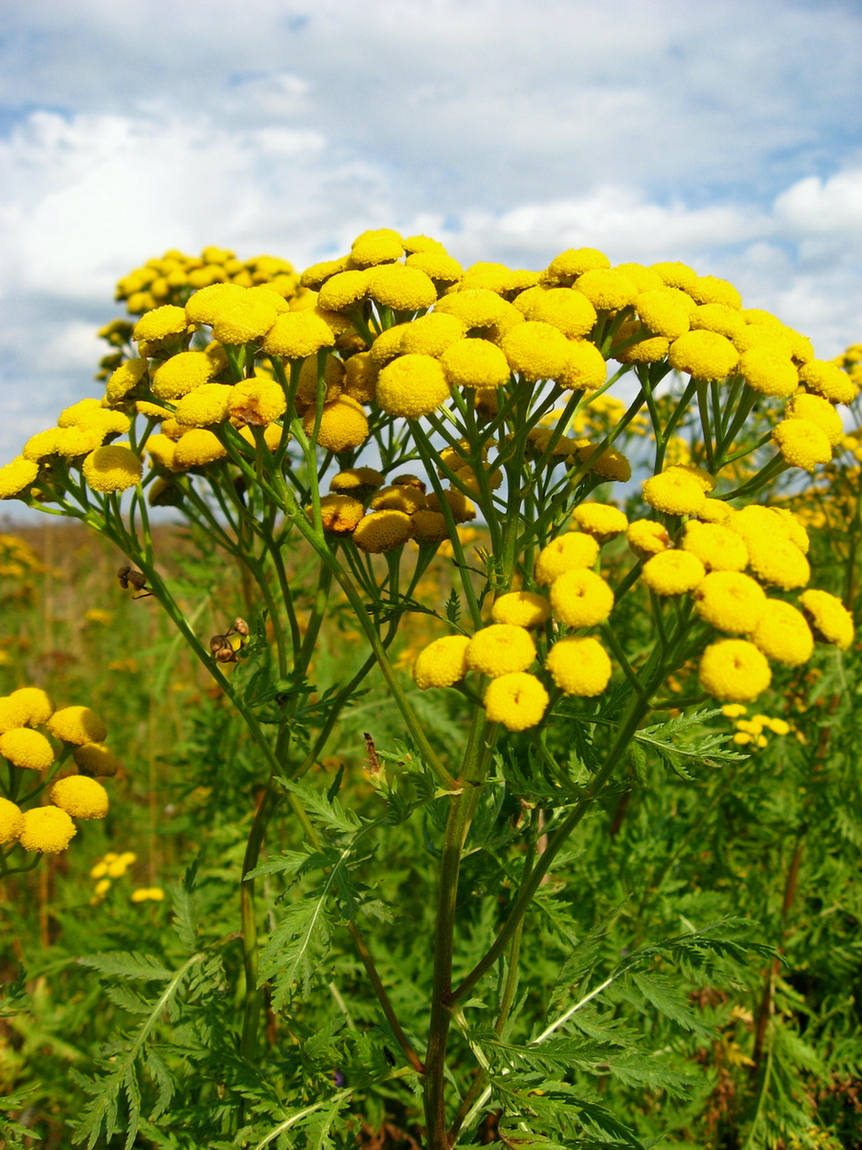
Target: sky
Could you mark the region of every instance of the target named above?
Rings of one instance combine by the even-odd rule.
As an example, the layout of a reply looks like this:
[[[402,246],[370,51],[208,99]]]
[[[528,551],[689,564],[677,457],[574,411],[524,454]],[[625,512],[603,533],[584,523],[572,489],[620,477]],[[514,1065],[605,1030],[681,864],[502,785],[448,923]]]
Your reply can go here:
[[[828,359],[862,338],[862,1],[837,0],[420,0],[134,0],[7,0],[0,8],[0,464],[12,458],[29,435],[55,423],[60,408],[101,390],[92,377],[103,348],[93,332],[121,312],[113,301],[114,282],[132,268],[174,246],[193,253],[209,243],[234,249],[242,259],[266,251],[302,266],[344,253],[360,230],[382,226],[434,235],[464,264],[487,259],[539,270],[566,247],[598,246],[615,262],[681,260],[736,284],[747,306],[765,307],[813,338],[818,356]]]

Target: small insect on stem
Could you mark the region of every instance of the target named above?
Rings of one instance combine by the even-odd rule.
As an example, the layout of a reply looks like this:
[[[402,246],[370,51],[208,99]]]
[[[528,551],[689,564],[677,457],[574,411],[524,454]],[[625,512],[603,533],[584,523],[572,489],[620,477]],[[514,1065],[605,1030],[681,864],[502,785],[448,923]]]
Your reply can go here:
[[[135,600],[152,595],[152,591],[146,586],[146,578],[143,573],[127,565],[120,568],[118,572],[118,577],[121,588],[125,590],[131,587],[136,593],[131,596]]]
[[[365,732],[364,737],[366,746],[368,765],[368,772],[373,775],[380,775],[381,765],[376,750],[373,738],[369,733]]]

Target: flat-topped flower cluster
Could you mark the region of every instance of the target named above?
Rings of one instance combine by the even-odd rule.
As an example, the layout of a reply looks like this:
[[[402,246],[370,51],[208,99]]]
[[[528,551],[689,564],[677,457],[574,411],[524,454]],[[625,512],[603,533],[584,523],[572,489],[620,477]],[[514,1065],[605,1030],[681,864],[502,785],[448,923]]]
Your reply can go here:
[[[109,807],[107,790],[97,779],[117,774],[117,759],[103,743],[108,731],[102,719],[88,707],[76,705],[55,709],[46,692],[37,687],[24,687],[0,698],[0,754],[8,763],[10,784],[0,783],[5,795],[0,796],[0,848],[8,858],[8,849],[18,843],[26,852],[57,853],[65,850],[77,832],[74,820],[104,819]],[[55,771],[63,768],[70,753],[77,773],[66,773],[51,784]],[[62,746],[59,757],[51,737]],[[49,802],[41,806],[44,796]]]
[[[755,506],[733,510],[715,487],[723,468],[770,444],[776,449],[765,470],[823,466],[846,441],[840,409],[858,393],[854,363],[818,360],[808,339],[762,309],[745,309],[734,285],[676,262],[617,265],[593,248],[568,249],[537,273],[484,262],[464,268],[434,239],[379,228],[359,235],[346,256],[311,266],[299,277],[288,263],[265,256],[241,263],[232,252],[212,248],[193,258],[172,251],[129,274],[117,290],[140,317],[129,333],[116,324],[105,336],[122,351],[102,396],[84,399],[63,411],[56,426],[31,436],[17,459],[0,470],[0,497],[51,504],[76,515],[129,489],[147,490],[150,504],[179,504],[200,485],[233,500],[269,473],[283,478],[333,545],[370,554],[396,552],[411,538],[428,549],[455,538],[457,525],[474,518],[524,517],[508,588],[496,598],[492,626],[440,640],[420,657],[415,678],[421,687],[456,683],[469,671],[491,679],[483,690],[486,712],[514,730],[539,723],[553,691],[591,696],[605,689],[611,674],[610,657],[589,630],[608,620],[615,596],[597,568],[599,547],[623,530],[643,566],[640,579],[659,600],[690,595],[694,619],[727,636],[707,644],[700,663],[701,687],[721,700],[752,700],[770,683],[769,659],[792,666],[808,659],[815,637],[846,647],[852,639],[846,611],[824,591],[805,590],[797,607],[764,591],[795,592],[808,583],[807,536],[790,514]],[[673,370],[689,380],[668,426],[652,430],[664,446],[642,496],[658,517],[630,523],[610,505],[582,502],[599,483],[629,481],[631,462],[612,444],[624,426],[643,432],[646,406],[655,425],[659,384]],[[672,464],[671,443],[683,407],[698,399],[708,458]],[[305,460],[296,445],[310,442],[320,461],[318,481],[333,467],[326,496],[298,474]],[[773,426],[757,444],[746,441],[746,417],[763,397]],[[642,389],[628,412],[605,390],[629,372]],[[382,461],[386,436],[408,443],[391,468]],[[423,460],[428,477],[402,471],[403,458]],[[545,684],[527,670],[539,657]]]

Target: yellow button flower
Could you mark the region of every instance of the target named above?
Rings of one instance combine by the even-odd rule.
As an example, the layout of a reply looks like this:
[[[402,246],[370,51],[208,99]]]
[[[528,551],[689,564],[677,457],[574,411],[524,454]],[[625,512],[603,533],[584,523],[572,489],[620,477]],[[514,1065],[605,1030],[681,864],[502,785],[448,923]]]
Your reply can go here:
[[[223,422],[228,418],[232,388],[221,384],[204,384],[181,398],[176,405],[174,416],[179,423],[187,427],[204,427]]]
[[[747,536],[746,541],[749,552],[750,567],[761,581],[789,590],[806,585],[810,577],[810,566],[801,549],[789,539],[776,534],[772,536],[755,537]]]
[[[213,336],[224,345],[239,345],[262,339],[273,326],[280,311],[277,294],[271,291],[252,288],[245,291],[218,314],[212,325]]]
[[[92,451],[84,460],[82,468],[83,476],[92,490],[104,493],[120,492],[139,484],[143,470],[141,459],[127,447],[117,446],[104,446]]]
[[[411,253],[405,261],[405,266],[421,270],[433,280],[446,284],[454,283],[461,279],[463,272],[462,265],[443,250]]]
[[[605,621],[613,608],[614,601],[612,589],[602,578],[589,569],[568,571],[556,578],[551,586],[550,599],[553,613],[556,619],[569,627],[576,628],[589,627]]]
[[[91,742],[76,747],[73,753],[73,757],[79,769],[93,776],[104,777],[110,777],[116,775],[120,765],[115,755],[103,743]]]
[[[652,520],[641,519],[633,521],[626,530],[626,539],[632,551],[641,558],[661,553],[671,547],[671,540],[663,524]]]
[[[56,806],[34,807],[24,813],[18,840],[26,851],[43,853],[58,853],[66,849],[77,832],[75,825],[67,813]]]
[[[182,436],[176,445],[172,465],[175,469],[184,470],[204,466],[227,457],[227,450],[213,432],[205,429],[192,429]]]
[[[566,336],[572,339],[588,335],[596,323],[597,316],[596,309],[584,293],[576,288],[549,288],[551,289],[534,288],[520,294],[515,301],[515,305],[529,319],[547,323],[561,331]]]
[[[461,680],[467,672],[466,651],[470,641],[468,637],[458,635],[444,637],[434,641],[419,654],[413,668],[413,678],[418,688],[425,690],[434,687],[448,687]]]
[[[562,574],[571,570],[590,567],[595,563],[599,553],[599,546],[593,535],[582,532],[568,532],[557,537],[543,548],[536,560],[534,575],[537,582],[542,585],[550,584]]]
[[[179,336],[185,334],[190,326],[184,308],[171,305],[166,305],[151,310],[136,323],[132,333],[133,340],[137,342],[144,341],[152,346],[170,341]]]
[[[229,388],[229,413],[234,420],[250,426],[265,427],[283,416],[286,410],[286,399],[281,385],[274,381],[263,377],[251,377]],[[182,422],[178,413],[177,418]]]
[[[332,491],[350,494],[360,499],[365,498],[367,493],[385,484],[385,476],[375,469],[368,467],[358,467],[344,470],[336,474],[330,482],[330,487]]]
[[[720,304],[737,309],[741,307],[742,299],[741,294],[730,282],[710,275],[696,277],[695,281],[686,285],[686,290],[699,305]]]
[[[407,267],[398,263],[375,266],[368,274],[367,294],[380,304],[396,311],[414,311],[428,308],[437,301],[437,290],[432,280],[426,273],[415,267]]]
[[[361,405],[349,396],[341,395],[332,402],[324,405],[317,436],[317,443],[325,449],[337,454],[352,450],[362,445],[368,437],[369,426],[367,417]],[[312,434],[316,418],[315,408],[310,408],[304,419],[304,428],[307,434]]]
[[[542,626],[550,616],[550,602],[543,596],[536,593],[521,590],[505,594],[496,599],[492,608],[492,617],[495,623],[513,625],[520,628],[528,628]]]
[[[771,673],[768,662],[760,650],[749,641],[737,639],[725,639],[709,645],[702,656],[699,668],[699,681],[706,692],[717,699],[738,702],[750,702],[757,698],[771,683]]]
[[[501,345],[511,370],[531,381],[542,379],[556,379],[565,373],[571,351],[569,342],[559,329],[548,324],[537,321],[526,321],[517,325],[503,337]]]
[[[345,363],[345,373],[342,382],[342,391],[361,403],[368,403],[376,398],[376,390],[379,368],[373,361],[369,352],[360,352],[351,356]]]
[[[705,500],[703,488],[695,476],[689,475],[682,469],[672,469],[647,479],[643,484],[643,497],[645,502],[657,510],[672,515],[696,515],[703,507]]]
[[[318,306],[323,309],[333,311],[341,311],[364,299],[367,293],[369,281],[369,271],[354,269],[339,272],[329,278],[321,285],[318,298]]]
[[[402,239],[398,232],[392,229],[383,228],[363,231],[353,242],[350,255],[352,262],[360,268],[398,260],[404,255],[404,248]]]
[[[805,418],[790,418],[782,421],[773,428],[772,436],[783,458],[790,464],[812,472],[817,465],[831,462],[832,452],[829,438],[821,426]]]
[[[320,316],[309,310],[287,312],[280,314],[265,334],[262,345],[262,350],[271,355],[277,355],[289,360],[304,359],[324,348],[333,346],[336,338],[331,328]]]
[[[612,673],[611,661],[598,639],[590,637],[567,637],[556,642],[546,658],[545,665],[558,687],[566,694],[583,697],[595,697],[606,689]]]
[[[443,404],[450,395],[450,386],[443,368],[438,360],[424,354],[408,354],[395,359],[381,370],[377,382],[376,398],[379,405],[392,415],[414,418],[429,414]]]
[[[0,697],[0,733],[27,726],[29,711],[24,702],[17,701],[11,696]]]
[[[713,331],[732,340],[738,335],[745,326],[745,320],[739,310],[720,303],[708,303],[696,306],[689,314],[689,321],[692,329]]]
[[[369,553],[383,553],[400,547],[412,537],[412,523],[410,517],[403,512],[395,510],[383,510],[370,513],[361,520],[353,534],[353,540],[357,547]]]
[[[693,269],[679,261],[653,263],[650,268],[658,274],[667,286],[687,291],[699,278],[697,274]]]
[[[106,386],[106,399],[109,404],[121,403],[137,386],[146,372],[148,364],[145,358],[137,357],[128,360],[117,368],[110,377]]]
[[[471,521],[476,518],[477,511],[475,506],[466,495],[455,489],[448,488],[443,490],[443,497],[451,512],[454,522],[458,524]],[[426,498],[426,509],[433,511],[442,511],[441,505],[437,493],[430,493]]]
[[[708,570],[742,572],[748,564],[748,550],[744,540],[738,533],[720,524],[689,521],[686,525],[686,532],[682,542],[683,549],[697,556]]]
[[[14,703],[22,708],[22,726],[40,725],[46,723],[53,713],[53,704],[45,691],[35,687],[24,687],[13,691],[9,697]]]
[[[755,630],[766,607],[766,594],[756,581],[743,573],[735,571],[714,571],[706,576],[695,591],[694,599],[696,610],[702,619],[719,630],[732,633],[749,633]]]
[[[585,247],[576,249],[567,249],[552,260],[542,277],[545,282],[559,282],[570,281],[583,274],[594,269],[606,269],[611,267],[611,260],[602,252],[594,248]]]
[[[71,775],[57,781],[51,789],[50,796],[53,803],[73,817],[88,820],[105,818],[109,805],[107,790],[95,779],[82,775]]]
[[[88,743],[102,743],[106,737],[107,729],[103,720],[89,707],[79,705],[66,707],[54,712],[47,724],[50,732],[62,741],[83,746]]]
[[[557,381],[561,386],[569,390],[593,391],[603,386],[607,378],[607,364],[598,348],[587,339],[571,339],[569,343],[569,353]]]
[[[593,536],[600,545],[606,542],[627,530],[629,525],[625,514],[617,508],[607,504],[595,502],[588,502],[581,505],[574,510],[572,517],[583,532]]]
[[[174,401],[178,399],[206,383],[217,374],[216,365],[210,355],[202,351],[189,351],[179,353],[169,359],[157,369],[153,377],[152,392],[158,399]]]
[[[832,404],[820,396],[800,392],[791,396],[785,407],[785,419],[790,418],[803,419],[815,424],[823,430],[832,446],[840,444],[845,436],[841,417]]]
[[[439,543],[449,538],[449,532],[445,518],[442,513],[422,508],[411,513],[411,519],[413,527],[413,537],[417,543],[431,545]]]
[[[668,361],[672,367],[681,372],[685,372],[697,379],[715,380],[725,378],[733,371],[739,361],[739,353],[730,341],[717,333],[703,330],[689,331],[671,343],[668,355]]]
[[[10,499],[22,494],[26,494],[38,475],[39,469],[37,460],[29,460],[19,456],[0,469],[0,499]]]
[[[7,799],[0,796],[0,844],[10,843],[16,840],[23,826],[23,816],[19,806]]]
[[[808,661],[813,653],[814,641],[810,628],[803,615],[792,605],[780,600],[767,600],[757,625],[751,632],[750,639],[768,658],[789,666],[798,666]]]
[[[495,679],[489,684],[483,700],[488,721],[500,723],[510,731],[520,731],[537,726],[541,721],[550,700],[546,690],[538,678],[525,672],[514,672]]]
[[[850,404],[854,400],[859,389],[848,373],[829,361],[813,359],[799,369],[799,378],[808,390],[834,403]]]
[[[323,528],[326,532],[338,535],[347,535],[352,533],[365,513],[364,505],[356,499],[344,494],[330,493],[321,499],[321,513]],[[311,517],[311,507],[305,510]]]
[[[753,347],[743,352],[740,357],[738,369],[740,373],[750,387],[763,395],[781,397],[792,396],[798,387],[799,381],[797,370],[789,356],[783,349],[768,344]]]
[[[495,388],[504,386],[510,380],[510,369],[505,355],[496,345],[487,340],[475,338],[463,338],[449,345],[439,358],[450,386],[476,388]],[[455,317],[445,317],[441,315],[439,319]]]
[[[670,340],[676,340],[690,330],[689,312],[679,304],[670,293],[663,289],[647,291],[639,295],[634,303],[637,313],[652,333]]]
[[[38,770],[45,769],[54,762],[54,752],[48,740],[39,732],[26,728],[17,728],[4,732],[0,737],[0,754],[17,767]]]
[[[466,651],[466,660],[469,668],[494,678],[511,673],[525,671],[536,658],[536,649],[533,639],[525,628],[507,623],[495,623],[476,633],[470,641]]]
[[[839,599],[827,592],[815,589],[811,589],[801,593],[800,602],[813,627],[816,637],[836,645],[846,651],[851,646],[854,635],[853,619]]]
[[[436,311],[420,317],[406,326],[401,339],[401,350],[406,354],[422,354],[439,357],[450,347],[465,337],[467,328],[462,320],[456,316]]]
[[[700,584],[706,573],[703,563],[692,553],[681,550],[666,550],[649,558],[643,568],[641,577],[648,588],[660,596],[669,596],[682,594],[692,590]]]

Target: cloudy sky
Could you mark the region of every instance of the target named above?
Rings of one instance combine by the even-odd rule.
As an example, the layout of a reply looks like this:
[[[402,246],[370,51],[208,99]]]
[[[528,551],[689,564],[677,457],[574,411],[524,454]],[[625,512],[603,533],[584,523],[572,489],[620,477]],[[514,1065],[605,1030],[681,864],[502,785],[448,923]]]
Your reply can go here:
[[[463,263],[486,258],[539,269],[569,246],[600,246],[614,261],[679,259],[735,282],[749,306],[765,306],[813,338],[823,358],[862,338],[862,4],[857,0],[485,0],[126,0],[5,0],[0,18],[0,463],[16,454],[25,436],[54,423],[59,407],[97,391],[91,377],[101,349],[92,330],[115,316],[112,284],[127,270],[172,246],[193,252],[210,243],[231,247],[243,258],[268,250],[300,266],[344,252],[355,233],[374,225],[436,234]]]

